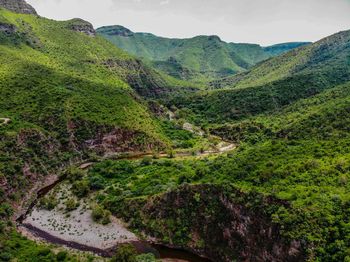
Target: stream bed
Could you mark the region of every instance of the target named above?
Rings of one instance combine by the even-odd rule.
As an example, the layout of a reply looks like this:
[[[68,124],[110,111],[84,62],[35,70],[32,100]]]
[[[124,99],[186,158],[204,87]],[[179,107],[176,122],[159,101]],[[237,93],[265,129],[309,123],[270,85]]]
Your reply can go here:
[[[103,257],[111,257],[115,252],[116,246],[119,244],[128,243],[133,244],[140,253],[153,253],[164,262],[209,262],[210,260],[203,258],[185,250],[181,250],[153,244],[141,241],[118,219],[112,217],[112,221],[109,225],[105,226],[94,223],[91,218],[91,210],[84,208],[85,204],[81,203],[80,208],[72,212],[68,215],[61,211],[60,205],[51,211],[42,209],[38,206],[39,200],[58,187],[64,187],[61,182],[65,181],[65,177],[61,177],[51,184],[38,191],[36,199],[29,205],[27,212],[17,219],[17,225],[21,232],[25,232],[35,239],[43,240],[50,243],[68,247],[76,250],[92,252]],[[61,194],[68,194],[64,189]]]

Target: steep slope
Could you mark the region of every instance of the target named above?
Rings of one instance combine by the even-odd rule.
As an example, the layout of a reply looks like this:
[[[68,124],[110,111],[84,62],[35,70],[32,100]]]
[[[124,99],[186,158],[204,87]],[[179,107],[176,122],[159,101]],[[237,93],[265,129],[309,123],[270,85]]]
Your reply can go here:
[[[325,75],[327,77],[333,78],[333,74],[339,74],[338,78],[345,77],[348,73],[346,70],[348,67],[349,51],[350,31],[344,31],[325,38],[311,45],[303,46],[283,55],[269,60],[252,68],[250,71],[230,78],[231,84],[226,86],[239,87],[248,87],[261,85],[286,78],[297,74],[304,75],[312,71],[318,72]],[[345,70],[344,72],[340,71]]]
[[[285,53],[293,49],[303,46],[311,44],[310,42],[289,42],[287,43],[283,43],[265,47],[263,48],[265,52],[269,54],[272,58],[272,56],[277,56]]]
[[[1,30],[0,35],[0,118],[5,120],[0,124],[0,174],[2,203],[11,196],[15,203],[22,198],[30,197],[23,188],[29,190],[46,175],[54,174],[59,169],[68,164],[86,158],[90,155],[102,155],[137,150],[161,149],[168,147],[168,140],[162,132],[157,122],[149,111],[146,104],[136,92],[143,88],[148,91],[147,86],[137,80],[138,73],[143,70],[147,72],[148,77],[143,77],[143,81],[153,81],[152,74],[158,77],[152,70],[148,69],[139,62],[100,37],[95,37],[93,29],[90,24],[81,20],[74,20],[59,22],[31,15],[18,14],[2,9],[0,13]],[[136,91],[127,84],[126,79],[138,82]]]
[[[121,26],[108,26],[97,29],[98,33],[122,49],[136,56],[152,62],[155,67],[175,77],[182,79],[202,80],[206,78],[216,78],[231,75],[243,71],[259,62],[269,58],[273,52],[265,52],[261,46],[252,44],[244,44],[226,43],[222,41],[216,36],[199,36],[188,39],[172,39],[159,37],[152,34],[144,33],[135,33]],[[295,46],[291,45],[284,48],[294,48]]]
[[[202,93],[198,94],[193,97],[186,97],[182,102],[180,98],[175,99],[179,102],[173,101],[181,108],[191,108],[195,114],[201,115],[200,119],[207,119],[211,122],[223,122],[227,120],[243,119],[269,111],[272,112],[277,110],[302,98],[310,97],[336,85],[350,80],[350,68],[349,64],[350,56],[350,31],[344,31],[321,40],[311,45],[305,46],[298,48],[278,57],[270,59],[256,66],[249,71],[230,78],[219,81],[212,82],[212,86],[216,88],[226,86],[230,86],[230,88]]]
[[[141,163],[110,161],[100,162],[89,171],[89,177],[98,177],[108,185],[114,184],[114,191],[105,186],[109,191],[102,203],[105,208],[128,221],[132,227],[163,244],[188,249],[211,258],[215,261],[344,261],[349,258],[349,221],[350,129],[350,83],[348,82],[310,98],[303,99],[275,113],[268,113],[243,121],[212,127],[210,131],[242,145],[237,150],[223,157],[194,160],[179,160],[167,161],[155,160],[147,165]],[[120,171],[126,169],[130,170],[127,177]],[[116,173],[120,180],[114,180]]]

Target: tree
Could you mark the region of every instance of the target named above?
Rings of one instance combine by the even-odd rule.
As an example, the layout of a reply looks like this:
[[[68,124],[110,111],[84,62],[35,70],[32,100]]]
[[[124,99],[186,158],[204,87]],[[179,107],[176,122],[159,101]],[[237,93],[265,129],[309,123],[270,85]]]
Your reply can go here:
[[[136,258],[137,254],[137,252],[134,246],[130,244],[124,244],[119,246],[115,255],[112,259],[112,262],[137,262]]]

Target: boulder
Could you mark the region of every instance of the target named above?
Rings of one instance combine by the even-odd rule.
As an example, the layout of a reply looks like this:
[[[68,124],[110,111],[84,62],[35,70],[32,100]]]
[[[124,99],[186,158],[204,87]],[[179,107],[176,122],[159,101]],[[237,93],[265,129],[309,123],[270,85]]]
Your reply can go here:
[[[28,14],[32,14],[37,15],[36,10],[30,5],[23,0],[0,0],[0,8],[4,8],[16,13]]]

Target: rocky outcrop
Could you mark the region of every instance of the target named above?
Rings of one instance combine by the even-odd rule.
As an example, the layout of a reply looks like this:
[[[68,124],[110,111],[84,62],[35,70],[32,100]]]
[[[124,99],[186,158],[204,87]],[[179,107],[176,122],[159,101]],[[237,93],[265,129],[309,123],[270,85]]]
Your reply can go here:
[[[5,33],[7,35],[11,35],[17,32],[17,28],[13,25],[12,24],[2,23],[0,21],[0,33]]]
[[[157,72],[146,66],[139,60],[134,59],[126,60],[110,59],[103,62],[103,65],[120,76],[140,95],[144,97],[153,98],[160,97],[170,92],[172,88],[168,86],[164,80]]]
[[[304,247],[301,241],[285,239],[280,233],[280,226],[272,222],[266,210],[273,205],[289,205],[285,203],[280,203],[276,200],[254,196],[247,200],[245,194],[238,191],[226,191],[221,186],[207,185],[187,186],[152,198],[146,201],[135,200],[128,203],[131,224],[157,242],[168,246],[186,249],[203,256],[207,257],[216,262],[243,261],[305,261]]]
[[[161,149],[165,147],[158,142],[154,140],[142,133],[130,130],[119,128],[115,128],[107,133],[102,130],[98,131],[94,139],[92,139],[85,141],[85,145],[88,149],[93,151],[98,154],[107,156],[112,155],[116,153],[152,151],[154,149]]]
[[[23,0],[0,0],[0,7],[3,8],[4,8],[16,13],[28,14],[32,14],[36,15],[37,14],[34,8]]]
[[[68,22],[68,28],[71,30],[78,32],[83,33],[89,36],[94,37],[96,36],[96,32],[92,24],[84,20],[77,18],[76,18],[69,21]]]

